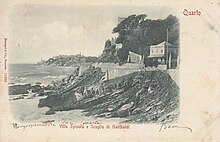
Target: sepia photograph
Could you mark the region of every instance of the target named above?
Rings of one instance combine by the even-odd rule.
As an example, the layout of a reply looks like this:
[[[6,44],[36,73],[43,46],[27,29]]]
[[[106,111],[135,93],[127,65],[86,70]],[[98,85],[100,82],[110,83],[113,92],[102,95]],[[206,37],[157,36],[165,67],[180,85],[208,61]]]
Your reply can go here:
[[[11,29],[10,30],[11,38],[9,44],[11,45],[9,61],[9,89],[8,93],[10,102],[11,111],[16,120],[20,122],[54,122],[71,121],[75,122],[99,120],[103,122],[130,123],[161,123],[177,121],[179,114],[179,54],[179,19],[169,7],[160,8],[156,7],[140,7],[130,6],[129,8],[121,6],[62,6],[40,5],[17,5],[9,16]]]

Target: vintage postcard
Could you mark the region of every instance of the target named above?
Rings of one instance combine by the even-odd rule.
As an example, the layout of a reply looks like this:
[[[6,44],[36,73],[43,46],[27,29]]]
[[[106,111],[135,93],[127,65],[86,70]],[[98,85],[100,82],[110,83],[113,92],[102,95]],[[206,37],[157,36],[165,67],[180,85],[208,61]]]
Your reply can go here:
[[[0,141],[4,142],[31,141],[35,142],[84,141],[107,141],[111,142],[116,141],[120,142],[124,141],[139,142],[151,141],[156,142],[219,142],[218,128],[220,117],[220,29],[220,1],[176,1],[172,0],[160,1],[74,1],[24,1],[9,1],[1,2],[0,25],[0,62],[1,66],[0,99],[1,106],[0,113]]]

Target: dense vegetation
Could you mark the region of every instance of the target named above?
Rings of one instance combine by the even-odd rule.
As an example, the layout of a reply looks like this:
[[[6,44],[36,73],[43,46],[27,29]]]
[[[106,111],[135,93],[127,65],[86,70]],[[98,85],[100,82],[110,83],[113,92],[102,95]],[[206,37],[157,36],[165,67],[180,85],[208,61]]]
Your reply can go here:
[[[122,44],[122,48],[118,49],[117,50],[115,45],[111,45],[111,41],[107,40],[105,44],[105,48],[102,55],[100,56],[98,61],[101,62],[117,62],[122,63],[126,62],[127,56],[128,56],[128,52],[131,51],[140,54],[145,54],[145,57],[149,55],[149,50],[145,50],[151,45],[159,44],[160,43],[166,40],[167,36],[167,28],[169,32],[168,40],[169,38],[169,43],[175,44],[179,44],[179,22],[177,17],[170,15],[165,19],[160,19],[156,20],[146,19],[147,15],[143,14],[139,15],[132,15],[128,17],[121,22],[113,29],[113,33],[118,33],[118,38],[117,36],[116,43],[118,44]]]

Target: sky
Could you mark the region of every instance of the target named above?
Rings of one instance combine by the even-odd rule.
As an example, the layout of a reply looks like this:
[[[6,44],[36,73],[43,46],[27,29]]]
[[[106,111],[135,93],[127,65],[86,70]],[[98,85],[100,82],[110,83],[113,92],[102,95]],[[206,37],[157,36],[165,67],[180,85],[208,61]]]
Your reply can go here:
[[[176,15],[169,7],[157,7],[123,6],[98,6],[60,5],[16,5],[9,16],[9,26],[10,26],[8,42],[9,50],[9,63],[36,63],[42,60],[48,59],[54,56],[63,55],[75,55],[81,53],[87,56],[97,56],[101,55],[106,40],[117,36],[116,34],[112,34],[112,29],[118,25],[117,18],[120,17],[127,17],[133,14],[146,14],[148,19],[164,19],[170,14]]]

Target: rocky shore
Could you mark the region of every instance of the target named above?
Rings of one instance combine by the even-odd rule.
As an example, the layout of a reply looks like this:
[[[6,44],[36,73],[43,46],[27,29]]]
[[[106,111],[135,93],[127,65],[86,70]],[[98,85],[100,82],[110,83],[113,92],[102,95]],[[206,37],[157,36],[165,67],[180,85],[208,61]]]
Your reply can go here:
[[[159,71],[144,71],[136,72],[120,77],[109,80],[103,81],[103,78],[105,74],[100,68],[90,68],[84,72],[80,77],[75,73],[64,79],[58,83],[53,83],[47,87],[54,90],[49,96],[39,101],[38,107],[49,107],[50,109],[46,114],[53,114],[57,111],[65,111],[77,109],[84,109],[84,115],[87,116],[104,117],[108,118],[119,117],[124,117],[128,119],[128,122],[141,123],[160,123],[169,121],[173,121],[177,119],[179,114],[179,88],[177,84],[172,80],[169,74]]]

